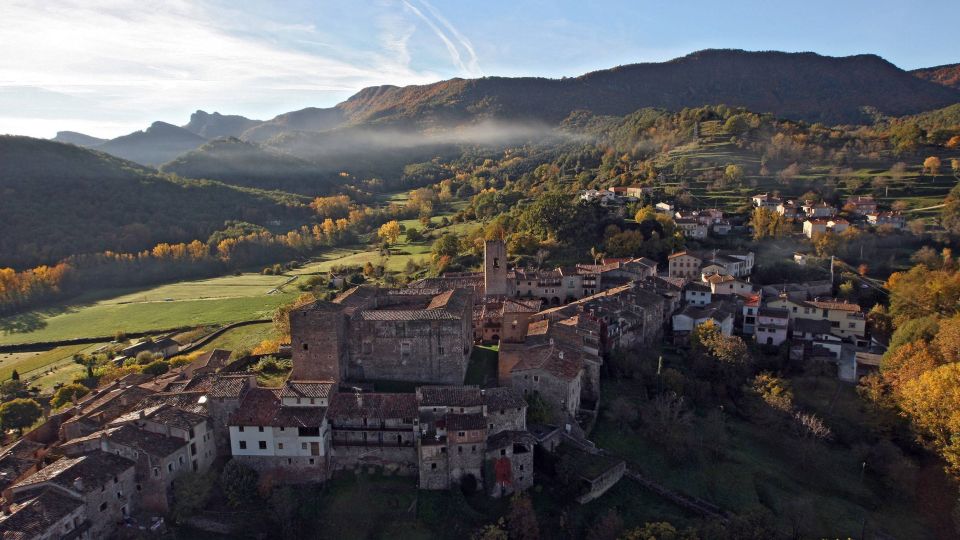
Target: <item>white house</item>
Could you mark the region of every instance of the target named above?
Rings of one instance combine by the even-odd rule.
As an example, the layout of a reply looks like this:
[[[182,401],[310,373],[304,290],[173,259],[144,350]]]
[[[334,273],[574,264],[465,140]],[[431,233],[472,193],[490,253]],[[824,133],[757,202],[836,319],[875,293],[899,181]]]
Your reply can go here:
[[[762,307],[758,309],[757,317],[757,321],[755,329],[755,339],[757,343],[765,345],[778,346],[787,340],[787,332],[789,320],[789,312],[785,309],[781,309],[766,307]]]

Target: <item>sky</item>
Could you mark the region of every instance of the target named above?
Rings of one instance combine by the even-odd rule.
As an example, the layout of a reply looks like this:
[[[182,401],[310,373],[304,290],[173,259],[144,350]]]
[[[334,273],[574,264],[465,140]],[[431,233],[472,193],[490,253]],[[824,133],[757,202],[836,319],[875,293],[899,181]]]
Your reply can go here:
[[[509,76],[564,77],[629,63],[664,61],[707,48],[734,48],[750,50],[810,51],[833,56],[874,53],[905,69],[960,62],[960,43],[938,21],[959,20],[960,4],[957,0],[806,0],[802,2],[715,0],[554,0],[287,0],[280,2],[249,0],[0,0],[0,132],[50,138],[63,129],[109,138],[143,129],[158,120],[183,126],[197,109],[264,119],[306,107],[331,107],[366,86],[423,84],[454,77]]]

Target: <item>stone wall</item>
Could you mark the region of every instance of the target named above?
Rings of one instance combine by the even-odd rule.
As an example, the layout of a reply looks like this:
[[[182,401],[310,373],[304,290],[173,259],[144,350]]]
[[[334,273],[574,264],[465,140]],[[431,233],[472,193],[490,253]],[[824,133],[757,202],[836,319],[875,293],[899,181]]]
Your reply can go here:
[[[472,324],[469,320],[456,320],[352,321],[349,337],[349,361],[347,369],[348,378],[355,380],[387,380],[452,384],[462,384],[465,376],[472,343]]]
[[[347,355],[347,319],[342,311],[342,307],[334,304],[328,304],[316,309],[314,304],[290,313],[291,338],[291,348],[293,368],[290,378],[300,380],[343,380],[342,376]]]

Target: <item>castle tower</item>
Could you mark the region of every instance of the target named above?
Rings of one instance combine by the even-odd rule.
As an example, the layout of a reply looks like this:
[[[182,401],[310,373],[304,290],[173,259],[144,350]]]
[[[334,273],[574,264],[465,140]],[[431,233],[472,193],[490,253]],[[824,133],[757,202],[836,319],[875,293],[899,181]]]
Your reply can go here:
[[[484,250],[484,283],[486,296],[504,296],[508,294],[507,279],[507,268],[506,251],[504,242],[501,238],[500,240],[486,240]]]
[[[327,380],[340,381],[346,378],[345,365],[347,338],[346,319],[340,305],[320,302],[290,311],[291,345],[293,367],[290,380]]]

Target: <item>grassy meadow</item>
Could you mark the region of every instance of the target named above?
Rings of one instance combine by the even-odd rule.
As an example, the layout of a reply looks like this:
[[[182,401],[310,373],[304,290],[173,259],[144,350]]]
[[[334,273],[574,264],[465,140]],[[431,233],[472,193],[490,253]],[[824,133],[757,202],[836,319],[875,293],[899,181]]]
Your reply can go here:
[[[243,275],[174,283],[140,290],[105,290],[92,292],[65,304],[0,319],[0,345],[54,341],[90,337],[109,337],[119,332],[144,332],[171,328],[228,323],[258,318],[269,318],[273,311],[297,295],[293,284],[285,285],[293,276],[262,276],[258,274]]]

